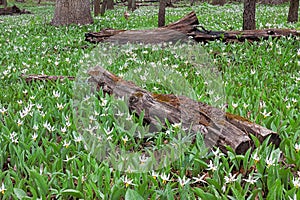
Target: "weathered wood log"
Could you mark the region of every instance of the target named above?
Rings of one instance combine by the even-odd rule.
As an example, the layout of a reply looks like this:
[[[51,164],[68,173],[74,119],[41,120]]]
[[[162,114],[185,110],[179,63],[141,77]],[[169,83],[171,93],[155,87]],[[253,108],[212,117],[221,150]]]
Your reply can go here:
[[[30,74],[28,75],[22,74],[21,77],[26,80],[25,81],[29,83],[35,81],[53,81],[69,79],[70,80],[75,80],[75,77],[71,76],[54,76],[46,75]]]
[[[186,16],[178,21],[175,22],[164,27],[150,30],[130,30],[132,31],[110,29],[108,28],[104,29],[99,32],[91,32],[85,34],[85,40],[93,43],[106,42],[110,42],[121,43],[121,44],[129,42],[134,43],[150,43],[150,44],[166,42],[172,42],[180,40],[189,40],[187,35],[197,30],[195,26],[199,24],[197,17],[195,12],[191,12]]]
[[[138,115],[144,112],[144,119],[155,131],[155,127],[165,123],[166,118],[171,124],[177,123],[181,123],[183,129],[188,130],[193,135],[197,134],[201,132],[203,134],[205,143],[208,147],[214,145],[219,147],[222,151],[226,151],[226,145],[230,146],[236,153],[241,154],[245,153],[249,148],[253,147],[253,142],[249,136],[250,133],[254,135],[262,142],[268,137],[277,146],[279,145],[280,141],[278,134],[259,125],[255,124],[244,118],[239,116],[224,112],[221,110],[200,102],[191,99],[184,96],[177,96],[170,94],[154,94],[139,87],[133,83],[122,79],[118,77],[106,70],[100,67],[91,68],[88,73],[90,76],[89,81],[93,90],[102,90],[105,94],[113,95],[117,98],[122,98],[127,99],[128,107],[130,111],[135,113]]]
[[[278,146],[281,141],[278,134],[268,129],[239,116],[224,112],[207,104],[195,101],[184,96],[177,96],[170,94],[155,94],[140,88],[133,83],[122,79],[118,77],[106,70],[100,67],[95,67],[89,71],[89,82],[92,83],[92,88],[98,90],[103,90],[103,92],[118,98],[127,98],[129,110],[139,115],[144,111],[144,120],[150,125],[150,129],[155,130],[157,126],[163,125],[166,119],[172,124],[177,123],[182,123],[182,128],[188,130],[192,136],[202,131],[206,146],[216,146],[225,152],[227,144],[239,154],[243,154],[254,145],[249,136],[250,133],[254,135],[262,142],[268,137],[270,137],[270,142]],[[60,76],[38,75],[37,74],[27,75],[22,74],[22,77],[29,83],[33,81],[53,81],[69,79],[70,80],[75,80],[74,76]]]
[[[255,30],[233,31],[214,31],[200,30],[193,32],[195,33],[188,34],[192,37],[198,42],[206,42],[216,40],[221,40],[226,43],[231,42],[243,42],[247,40],[251,42],[255,41],[266,40],[270,38],[274,39],[278,38],[291,36],[300,37],[300,32],[296,30],[288,29],[266,29],[262,30]]]
[[[32,13],[23,9],[24,10],[22,10],[16,6],[15,5],[11,7],[1,8],[0,9],[0,15],[8,15],[23,14],[30,14]]]
[[[191,12],[186,16],[176,22],[170,24],[161,28],[154,29],[150,30],[126,30],[104,29],[98,32],[85,33],[85,40],[93,43],[104,42],[131,43],[160,43],[174,41],[178,36],[178,40],[182,40],[185,36],[185,41],[188,37],[193,39],[197,42],[204,42],[204,43],[215,40],[220,40],[226,43],[231,42],[243,42],[247,40],[251,42],[255,41],[264,40],[271,38],[277,38],[291,36],[300,37],[300,32],[296,30],[288,29],[273,29],[257,30],[235,31],[218,31],[206,30],[203,26],[199,26],[199,23],[195,12]],[[173,32],[169,31],[173,29]],[[184,34],[182,35],[179,37],[180,34]]]

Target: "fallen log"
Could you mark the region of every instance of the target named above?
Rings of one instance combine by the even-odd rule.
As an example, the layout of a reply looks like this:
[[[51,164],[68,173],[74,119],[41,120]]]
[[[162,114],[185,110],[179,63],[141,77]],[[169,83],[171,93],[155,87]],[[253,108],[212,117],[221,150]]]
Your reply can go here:
[[[24,10],[26,9],[21,10],[21,9],[14,5],[15,6],[3,8],[0,8],[0,15],[11,15],[20,14],[18,15],[23,14],[31,14],[31,12]]]
[[[266,128],[256,124],[242,117],[228,113],[204,103],[198,102],[184,96],[177,96],[170,94],[155,94],[145,90],[137,86],[133,83],[122,79],[118,77],[106,70],[100,67],[96,67],[89,70],[88,74],[90,75],[89,81],[91,84],[93,89],[101,90],[106,94],[113,95],[117,98],[123,98],[128,99],[128,107],[130,111],[139,115],[144,111],[144,119],[155,131],[155,127],[165,123],[166,118],[170,124],[180,123],[183,129],[188,131],[193,135],[197,134],[201,132],[204,138],[205,143],[208,147],[213,145],[219,147],[222,151],[226,152],[226,146],[230,146],[236,153],[241,154],[245,153],[250,148],[254,146],[253,142],[249,136],[250,133],[254,135],[262,142],[268,137],[270,137],[270,142],[278,146],[281,141],[278,134]]]
[[[36,81],[55,81],[59,80],[61,81],[67,79],[71,80],[75,80],[75,77],[71,76],[55,76],[45,75],[31,74],[27,75],[23,74],[21,74],[21,77],[28,83]]]
[[[198,42],[204,42],[204,43],[215,40],[220,40],[226,43],[231,42],[238,42],[251,41],[249,42],[264,40],[271,38],[275,39],[277,38],[291,36],[298,37],[300,36],[300,32],[296,30],[288,29],[271,29],[257,30],[235,31],[217,31],[207,30],[202,26],[200,26],[195,12],[193,11],[181,19],[164,27],[150,30],[122,30],[108,29],[110,28],[103,29],[99,32],[91,32],[85,34],[85,40],[93,43],[104,42],[110,42],[125,43],[125,41],[130,43],[134,43],[138,42],[143,43],[160,43],[174,41],[174,35],[179,36],[180,34],[184,34],[177,39],[181,41],[184,35],[187,38],[191,38]],[[148,35],[155,38],[155,41],[151,40]],[[173,32],[169,31],[173,29]]]
[[[144,121],[148,123],[152,129],[165,123],[166,118],[170,124],[181,123],[183,129],[188,130],[193,135],[202,132],[206,146],[218,146],[222,151],[226,152],[226,146],[230,146],[237,154],[244,154],[248,149],[253,147],[254,143],[249,136],[250,133],[256,136],[262,143],[267,137],[271,137],[269,141],[278,146],[281,141],[278,134],[266,128],[252,122],[242,117],[228,113],[204,103],[193,100],[184,96],[177,96],[170,94],[155,94],[145,90],[137,86],[133,83],[122,79],[118,77],[106,70],[100,67],[95,67],[88,72],[92,89],[102,90],[105,94],[113,95],[117,98],[127,98],[129,110],[136,113],[138,115],[144,112]],[[39,81],[52,81],[69,79],[72,80],[76,77],[68,76],[26,75],[22,75],[26,82]]]

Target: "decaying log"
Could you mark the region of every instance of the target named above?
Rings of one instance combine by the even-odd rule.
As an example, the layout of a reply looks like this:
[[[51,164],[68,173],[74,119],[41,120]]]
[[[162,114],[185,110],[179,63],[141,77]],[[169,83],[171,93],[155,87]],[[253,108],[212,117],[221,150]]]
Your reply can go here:
[[[134,43],[138,42],[139,43],[147,43],[154,44],[152,43],[172,42],[180,40],[184,40],[184,41],[188,40],[187,34],[189,34],[196,30],[195,26],[199,24],[197,17],[195,12],[191,12],[186,16],[178,21],[161,28],[154,29],[150,30],[131,30],[129,31],[123,30],[107,29],[109,28],[104,29],[99,32],[91,32],[85,34],[85,40],[93,43],[106,42],[115,42],[123,44],[129,42]]]
[[[32,74],[28,75],[22,74],[21,77],[26,80],[25,81],[29,83],[29,82],[38,81],[54,81],[67,79],[71,80],[75,80],[75,77],[71,76],[58,76],[42,75]]]
[[[234,115],[200,102],[191,99],[184,96],[179,96],[164,94],[154,94],[139,87],[133,83],[122,79],[118,77],[106,70],[100,67],[94,67],[88,72],[90,76],[89,81],[93,90],[102,90],[105,94],[113,95],[117,98],[123,98],[128,100],[128,107],[131,112],[134,112],[138,115],[144,112],[144,120],[150,125],[150,129],[155,130],[156,127],[164,123],[166,118],[171,124],[177,123],[181,123],[183,129],[190,131],[191,134],[197,134],[200,132],[203,134],[205,143],[209,146],[213,145],[218,146],[221,150],[226,151],[226,146],[228,145],[239,154],[243,154],[254,145],[249,136],[250,133],[256,136],[261,142],[265,139],[270,136],[270,141],[278,146],[280,142],[278,134],[259,125],[253,123],[242,117]]]
[[[32,13],[23,9],[24,10],[22,10],[16,6],[15,5],[11,7],[1,8],[0,9],[0,15],[8,15],[23,14],[30,14]]]
[[[184,34],[178,38],[181,40],[185,36],[187,38],[193,38],[197,42],[204,42],[204,43],[215,40],[220,40],[224,42],[243,42],[247,40],[251,42],[254,41],[265,40],[271,38],[277,38],[289,36],[294,36],[300,37],[300,32],[296,30],[288,29],[273,29],[257,30],[235,31],[217,31],[207,30],[202,26],[200,26],[195,12],[193,11],[186,16],[176,22],[170,24],[164,27],[150,30],[126,30],[104,29],[98,32],[85,33],[85,40],[93,43],[104,42],[110,42],[125,43],[125,41],[131,43],[139,42],[142,43],[160,43],[174,41],[174,35],[179,36],[180,34]],[[148,35],[155,38],[155,41],[149,39]],[[172,32],[167,30],[174,30]]]

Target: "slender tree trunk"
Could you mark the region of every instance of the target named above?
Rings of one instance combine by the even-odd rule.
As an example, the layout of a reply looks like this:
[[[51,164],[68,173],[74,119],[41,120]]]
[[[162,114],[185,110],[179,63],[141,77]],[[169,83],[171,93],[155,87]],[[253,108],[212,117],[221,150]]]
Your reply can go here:
[[[128,0],[128,8],[127,6],[128,11],[131,11],[132,9],[132,1],[134,0]]]
[[[255,18],[256,0],[244,0],[244,4],[243,21],[243,30],[254,30],[256,29]]]
[[[100,13],[102,17],[104,15],[107,7],[107,0],[103,0],[103,3],[102,4]]]
[[[159,5],[158,20],[158,27],[161,27],[165,25],[165,12],[166,4],[166,0],[161,0],[159,1]]]
[[[114,0],[107,0],[107,9],[109,10],[113,10],[114,8]]]
[[[137,6],[136,8],[136,0],[132,0],[132,11],[136,10]]]
[[[7,6],[7,0],[2,0],[1,3],[4,7],[5,9]]]
[[[94,16],[98,16],[100,13],[100,0],[94,0]]]
[[[298,16],[299,4],[299,0],[290,0],[290,4],[288,16],[288,22],[293,22],[291,23],[298,22]]]
[[[80,25],[93,23],[93,21],[90,10],[90,1],[88,0],[56,0],[55,12],[51,24],[57,26],[61,25],[78,24],[82,24]]]

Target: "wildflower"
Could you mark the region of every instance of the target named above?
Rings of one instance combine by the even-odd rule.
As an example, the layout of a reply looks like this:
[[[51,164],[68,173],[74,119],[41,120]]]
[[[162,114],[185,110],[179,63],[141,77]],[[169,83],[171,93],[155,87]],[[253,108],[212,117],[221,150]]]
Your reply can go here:
[[[76,143],[80,143],[83,139],[81,135],[79,135],[79,136],[74,138],[74,140]]]
[[[300,148],[300,144],[295,144],[294,147],[297,153],[299,152]]]
[[[4,115],[7,111],[9,109],[5,109],[4,107],[0,109],[1,114]]]
[[[54,89],[53,94],[53,95],[55,98],[59,98],[60,96],[60,92],[59,91],[55,91]]]
[[[299,188],[300,186],[300,178],[299,177],[297,178],[293,177],[293,181],[292,179],[293,185],[297,188]]]
[[[62,133],[65,133],[67,131],[66,127],[62,127],[61,130]]]
[[[14,138],[12,139],[12,143],[13,143],[17,144],[18,142],[18,138]]]
[[[255,152],[255,153],[252,157],[255,163],[258,163],[260,160],[259,155],[258,157],[257,152]]]
[[[33,130],[36,131],[38,130],[38,125],[35,124],[33,127]]]
[[[57,107],[60,111],[61,110],[63,109],[65,105],[61,103],[62,104],[57,103]]]
[[[35,132],[32,136],[33,141],[37,141],[36,140],[38,136],[37,132],[36,134]]]
[[[36,108],[39,110],[43,108],[41,104],[36,104]]]
[[[126,188],[130,185],[136,186],[135,185],[137,184],[133,184],[133,180],[128,178],[127,176],[126,176],[122,178],[123,183],[124,183]]]
[[[256,71],[255,69],[251,69],[251,73],[250,71],[251,75],[253,75],[257,72]]]
[[[23,121],[19,119],[18,118],[17,125],[19,126],[23,125]]]
[[[46,121],[43,125],[44,128],[49,129],[49,127],[51,127],[50,123]]]
[[[0,191],[2,194],[3,196],[6,190],[4,183],[2,183],[2,185],[0,189]]]
[[[192,179],[196,180],[192,183],[203,182],[201,183],[205,183],[207,182],[203,179],[206,177],[206,174],[205,174],[200,177],[199,173],[197,177],[193,177]]]
[[[232,106],[234,109],[238,107],[238,103],[232,103]]]
[[[150,157],[145,156],[145,154],[144,154],[139,157],[140,163],[141,164],[142,164],[146,163],[149,158]]]
[[[253,175],[249,175],[248,179],[242,179],[248,183],[252,184],[256,183],[259,178],[254,178],[254,176]]]
[[[128,138],[126,134],[124,138],[123,136],[122,139],[124,143],[124,146],[128,140]]]
[[[209,171],[213,171],[213,172],[217,170],[217,166],[214,166],[213,162],[211,161],[213,160],[210,160],[210,164],[208,166],[207,170]]]
[[[261,113],[264,117],[265,118],[270,116],[271,112],[267,113],[265,109],[263,113],[262,111]]]
[[[158,179],[156,178],[160,175],[158,173],[153,170],[152,171],[151,175],[154,179]]]
[[[183,176],[182,180],[179,176],[178,179],[178,181],[181,187],[182,187],[190,182],[190,178],[187,178],[186,180],[186,176]]]
[[[176,128],[180,128],[181,127],[181,123],[175,123],[171,125],[173,126],[171,127]]]
[[[23,103],[22,100],[18,100],[17,103],[20,105]]]
[[[273,160],[271,155],[268,159],[266,159],[267,168],[268,168],[274,165],[275,161],[274,158]]]
[[[245,103],[244,102],[243,106],[245,109],[250,105]]]
[[[170,174],[168,174],[168,176],[164,173],[161,175],[160,176],[163,182],[163,184],[166,184],[167,181],[170,181]]]
[[[215,155],[213,156],[220,158],[221,156],[225,156],[224,155],[219,149],[218,147],[216,150],[217,151],[213,151],[211,152]]]
[[[63,146],[66,148],[68,148],[70,146],[71,142],[70,140],[68,143],[65,139]]]
[[[92,115],[90,116],[89,117],[90,123],[93,123],[91,122],[98,120]]]
[[[67,121],[66,124],[67,127],[70,127],[71,125],[70,121]]]
[[[132,120],[132,115],[128,114],[128,116],[126,118],[127,122],[128,121]]]
[[[235,179],[235,178],[237,174],[231,175],[233,174],[229,173],[229,176],[226,176],[224,177],[226,185],[227,183],[231,183],[234,182],[238,179]]]

